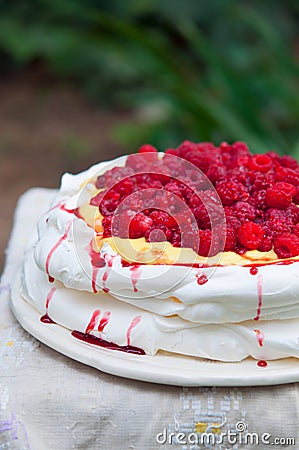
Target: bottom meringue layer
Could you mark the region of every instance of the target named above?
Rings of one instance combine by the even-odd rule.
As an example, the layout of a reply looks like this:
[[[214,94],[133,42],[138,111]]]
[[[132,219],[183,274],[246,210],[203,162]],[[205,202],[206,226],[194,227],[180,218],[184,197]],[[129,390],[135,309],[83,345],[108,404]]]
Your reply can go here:
[[[148,354],[153,355],[160,350],[198,357],[230,362],[240,361],[250,356],[256,359],[265,359],[270,360],[291,357],[299,358],[299,319],[260,321],[250,320],[238,323],[214,324],[200,324],[182,319],[176,315],[166,317],[150,312],[116,299],[108,294],[100,292],[96,294],[67,288],[60,281],[49,282],[47,275],[38,268],[34,259],[34,242],[27,251],[22,274],[22,296],[40,312],[41,316],[46,314],[56,323],[72,331],[76,330],[82,333],[87,333],[121,346],[129,345],[143,349]]]

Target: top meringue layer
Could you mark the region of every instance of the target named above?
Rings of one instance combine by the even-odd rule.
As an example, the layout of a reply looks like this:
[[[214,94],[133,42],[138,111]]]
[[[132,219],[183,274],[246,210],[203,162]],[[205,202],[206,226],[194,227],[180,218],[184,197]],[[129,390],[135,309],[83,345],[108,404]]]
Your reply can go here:
[[[126,247],[129,247],[131,254],[145,256],[140,251],[140,240],[102,239],[84,216],[84,211],[94,193],[94,180],[99,173],[116,164],[118,160],[107,163],[100,163],[77,175],[65,174],[62,179],[61,187],[52,207],[40,220],[38,226],[39,237],[35,250],[35,261],[39,268],[69,288],[94,293],[103,290],[118,299],[143,309],[165,316],[177,315],[183,319],[197,323],[210,324],[240,322],[248,320],[270,320],[295,318],[299,316],[299,303],[298,299],[299,275],[297,257],[290,261],[278,261],[273,254],[263,254],[259,252],[249,252],[243,256],[228,252],[217,255],[211,259],[199,257],[189,249],[175,249],[168,243],[159,243],[151,246],[146,252],[154,250],[158,258],[164,255],[165,259],[155,259],[151,264],[143,260],[127,265],[123,260],[131,261],[130,254],[126,259]],[[103,263],[99,265],[94,264],[90,253],[97,251]],[[94,224],[98,220],[95,214]],[[75,214],[79,210],[82,214]]]

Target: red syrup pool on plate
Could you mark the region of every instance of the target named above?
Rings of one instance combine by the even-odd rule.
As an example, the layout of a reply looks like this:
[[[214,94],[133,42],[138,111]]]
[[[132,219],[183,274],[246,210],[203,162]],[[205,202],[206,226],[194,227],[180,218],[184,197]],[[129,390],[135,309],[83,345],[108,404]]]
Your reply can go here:
[[[123,346],[119,346],[119,345],[94,336],[90,334],[82,333],[78,331],[72,331],[71,334],[75,338],[90,344],[94,345],[111,350],[114,350],[132,354],[142,355],[146,354],[144,350],[140,348],[133,346],[129,345]]]
[[[49,314],[46,314],[44,315],[40,318],[41,323],[42,322],[48,324],[53,324],[57,323],[53,321],[48,315]]]

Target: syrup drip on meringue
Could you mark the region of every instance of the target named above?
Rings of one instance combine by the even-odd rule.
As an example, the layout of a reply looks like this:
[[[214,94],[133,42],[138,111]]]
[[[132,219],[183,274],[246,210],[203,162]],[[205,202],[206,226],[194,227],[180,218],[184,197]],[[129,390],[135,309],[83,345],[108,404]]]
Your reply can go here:
[[[204,274],[200,275],[196,275],[197,281],[198,284],[201,285],[202,285],[208,282],[208,279],[206,275]]]
[[[126,335],[127,340],[127,344],[130,345],[131,341],[131,333],[134,328],[139,324],[142,318],[143,317],[139,315],[134,318],[133,319],[131,323],[128,328]]]
[[[138,292],[137,283],[140,277],[141,277],[142,271],[140,265],[133,265],[135,266],[131,266],[130,268],[132,283],[134,292]]]
[[[252,275],[256,275],[258,272],[258,268],[256,266],[252,266],[250,269],[250,274]]]
[[[40,319],[41,322],[46,323],[50,323],[48,324],[55,323],[49,316],[48,313],[49,304],[52,299],[54,294],[56,290],[56,288],[52,288],[49,292],[46,299],[46,303],[45,305],[46,311],[45,315],[43,315]]]
[[[268,366],[268,365],[267,361],[263,360],[261,360],[257,362],[257,366],[260,367],[264,368]]]
[[[72,219],[68,221],[65,229],[65,233],[63,234],[52,248],[49,253],[46,260],[46,264],[45,269],[48,276],[50,277],[49,280],[52,279],[49,272],[49,267],[51,259],[54,253],[59,247],[62,243],[63,241],[67,239],[70,228],[72,224],[73,220]]]
[[[262,275],[259,275],[257,281],[258,300],[257,314],[255,318],[254,316],[254,320],[257,321],[260,319],[262,304]]]
[[[89,254],[91,260],[92,270],[92,287],[93,293],[97,293],[97,287],[96,285],[99,268],[102,268],[106,266],[106,262],[104,258],[102,257],[100,253],[95,251],[92,246],[93,241],[92,240],[86,248]]]
[[[260,347],[263,347],[264,335],[260,330],[256,329],[254,331],[256,334],[257,340]]]
[[[111,313],[110,311],[106,311],[103,315],[99,323],[98,327],[98,331],[101,332],[102,332],[109,322]]]
[[[102,277],[102,288],[105,293],[107,293],[109,292],[109,288],[106,287],[106,283],[112,267],[113,262],[114,258],[118,255],[113,256],[105,253],[104,258],[107,264],[107,269],[104,273]]]
[[[96,286],[97,275],[99,270],[99,268],[95,266],[92,266],[92,287],[93,293],[97,293],[98,292]]]
[[[86,334],[87,334],[94,330],[96,327],[97,322],[99,317],[101,313],[101,311],[99,310],[95,310],[93,313],[91,318],[86,328],[85,333]]]

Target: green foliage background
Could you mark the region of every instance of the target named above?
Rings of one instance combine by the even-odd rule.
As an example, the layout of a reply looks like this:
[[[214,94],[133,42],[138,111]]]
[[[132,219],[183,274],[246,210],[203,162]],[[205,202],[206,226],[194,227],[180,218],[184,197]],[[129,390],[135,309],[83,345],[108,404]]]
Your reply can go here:
[[[253,151],[263,152],[272,149],[299,157],[299,2],[295,0],[265,0],[261,1],[221,0],[91,0],[87,1],[77,0],[0,0],[0,71],[5,72],[16,70],[37,60],[42,62],[56,75],[79,84],[97,104],[117,108],[134,108],[137,120],[117,128],[114,135],[123,143],[134,147],[143,142],[150,142],[162,148],[178,145],[183,139],[221,141],[246,140]]]

